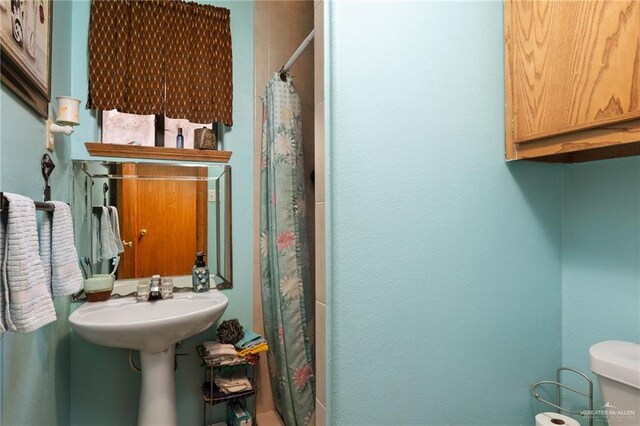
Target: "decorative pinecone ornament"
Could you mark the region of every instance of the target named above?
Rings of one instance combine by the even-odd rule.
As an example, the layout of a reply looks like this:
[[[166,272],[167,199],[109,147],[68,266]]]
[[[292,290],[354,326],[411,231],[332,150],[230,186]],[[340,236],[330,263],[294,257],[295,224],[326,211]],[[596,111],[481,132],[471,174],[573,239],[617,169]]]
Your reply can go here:
[[[242,327],[237,319],[230,319],[222,322],[217,330],[217,334],[219,342],[226,344],[235,344],[244,337],[243,327]]]

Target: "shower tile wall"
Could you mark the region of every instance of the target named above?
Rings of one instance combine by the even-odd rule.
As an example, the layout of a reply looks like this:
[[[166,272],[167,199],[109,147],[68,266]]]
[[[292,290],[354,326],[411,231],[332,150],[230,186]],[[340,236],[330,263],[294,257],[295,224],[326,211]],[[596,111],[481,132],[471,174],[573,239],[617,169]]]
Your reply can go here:
[[[259,173],[262,115],[263,109],[260,98],[264,93],[268,79],[282,67],[313,28],[314,24],[314,1],[255,1],[254,6],[254,197],[254,329],[259,333],[264,334],[260,285],[259,228],[259,202],[260,178]],[[315,276],[315,208],[314,187],[309,177],[314,168],[314,50],[311,44],[300,57],[290,71],[295,86],[301,98],[307,198],[309,238],[311,266],[311,276]],[[267,413],[275,410],[269,380],[266,356],[261,358],[259,369],[259,378],[260,390],[257,403],[257,413],[260,420],[260,413]]]
[[[315,256],[316,309],[316,426],[322,426],[326,425],[326,361],[326,311],[326,249],[325,226],[326,215],[325,176],[325,117],[324,110],[325,106],[324,87],[324,1],[314,0],[314,75],[315,155],[315,209],[316,219],[315,226],[316,244]]]

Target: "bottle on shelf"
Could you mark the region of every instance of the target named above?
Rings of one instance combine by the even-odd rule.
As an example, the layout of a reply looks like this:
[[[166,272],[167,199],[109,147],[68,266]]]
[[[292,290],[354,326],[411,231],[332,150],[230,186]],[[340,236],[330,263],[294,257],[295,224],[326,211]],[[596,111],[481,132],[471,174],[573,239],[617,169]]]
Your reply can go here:
[[[182,128],[180,127],[178,127],[178,133],[176,137],[176,148],[183,149],[184,147],[184,137],[182,133]]]

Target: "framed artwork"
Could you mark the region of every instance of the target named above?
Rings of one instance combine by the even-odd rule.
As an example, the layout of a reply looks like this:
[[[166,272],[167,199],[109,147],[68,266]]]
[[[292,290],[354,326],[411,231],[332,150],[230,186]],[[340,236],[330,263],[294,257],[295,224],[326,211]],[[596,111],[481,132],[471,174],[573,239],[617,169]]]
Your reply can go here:
[[[45,119],[48,118],[48,107],[50,99],[51,59],[51,32],[52,10],[51,0],[0,0],[1,81]]]

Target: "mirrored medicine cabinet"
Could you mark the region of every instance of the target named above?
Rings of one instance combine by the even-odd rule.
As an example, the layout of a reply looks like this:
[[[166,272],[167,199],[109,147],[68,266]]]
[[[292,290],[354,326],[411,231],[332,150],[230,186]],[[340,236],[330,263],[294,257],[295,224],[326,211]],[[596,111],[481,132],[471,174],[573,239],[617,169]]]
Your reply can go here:
[[[229,165],[210,165],[122,161],[85,161],[73,160],[73,210],[76,247],[81,258],[87,258],[93,274],[110,273],[115,269],[116,279],[121,280],[148,278],[153,275],[170,276],[190,275],[197,252],[204,252],[212,279],[211,286],[220,289],[232,288],[233,282],[232,268],[231,169]],[[112,216],[117,213],[120,236],[123,250],[117,262],[105,257],[106,234],[100,229],[108,226],[115,227],[108,222],[110,206]]]

